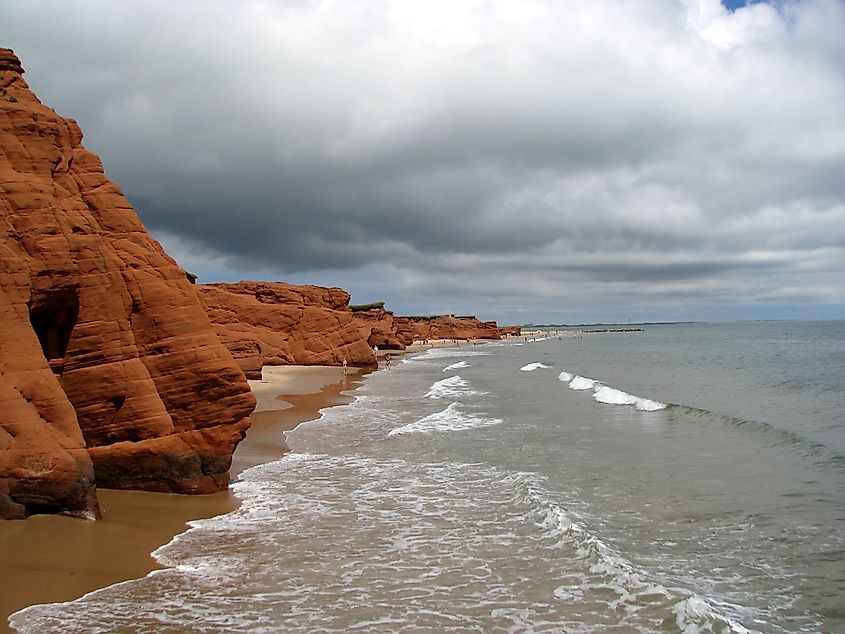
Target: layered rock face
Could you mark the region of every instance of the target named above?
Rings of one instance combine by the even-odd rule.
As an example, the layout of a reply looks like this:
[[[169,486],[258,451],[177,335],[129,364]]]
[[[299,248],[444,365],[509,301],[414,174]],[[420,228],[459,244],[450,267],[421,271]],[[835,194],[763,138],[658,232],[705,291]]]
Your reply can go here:
[[[463,340],[482,339],[501,339],[496,322],[482,322],[473,316],[461,316],[443,315],[430,317],[394,317],[394,323],[398,338],[407,346],[415,340],[446,339],[459,339]]]
[[[250,377],[260,378],[260,370],[263,365],[340,365],[345,359],[350,366],[376,366],[375,355],[367,340],[369,335],[362,332],[349,307],[349,294],[341,289],[294,285],[278,282],[262,282],[244,281],[236,284],[213,284],[197,286],[218,336]]]
[[[393,313],[384,309],[383,306],[373,306],[371,307],[352,309],[354,318],[359,325],[362,337],[367,341],[370,347],[377,347],[382,350],[403,350],[406,346],[397,334]]]
[[[473,316],[399,317],[384,309],[382,302],[365,306],[350,307],[348,293],[339,288],[293,285],[280,282],[243,281],[235,284],[210,284],[197,286],[218,336],[235,358],[249,378],[260,378],[263,365],[340,365],[344,359],[352,366],[376,367],[377,361],[373,348],[384,350],[401,350],[416,340],[454,339],[467,340],[501,338],[496,322],[482,322]]]
[[[232,452],[247,429],[254,400],[243,375],[214,332],[197,295],[183,271],[148,234],[119,188],[105,177],[100,160],[81,145],[82,134],[77,124],[41,104],[23,80],[20,62],[9,49],[0,49],[0,350],[0,517],[21,517],[36,511],[97,514],[95,486],[189,493],[209,492],[226,487]]]

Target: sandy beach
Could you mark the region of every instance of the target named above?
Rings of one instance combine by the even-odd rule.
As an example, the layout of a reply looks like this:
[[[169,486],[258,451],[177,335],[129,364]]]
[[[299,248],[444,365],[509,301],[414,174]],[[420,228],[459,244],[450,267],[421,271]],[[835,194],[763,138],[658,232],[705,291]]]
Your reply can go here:
[[[72,600],[99,588],[145,575],[160,566],[149,554],[186,529],[186,521],[219,515],[237,509],[238,499],[228,491],[204,496],[196,496],[99,489],[98,494],[104,519],[94,522],[59,516],[39,515],[23,520],[0,521],[0,632],[11,632],[6,620],[10,614],[32,604]],[[231,474],[233,479],[245,469],[277,458],[287,451],[282,433],[319,416],[319,409],[349,401],[341,392],[360,384],[361,372],[349,367],[346,377],[338,367],[283,366],[265,368],[262,381],[249,381],[258,403],[249,432],[234,454]]]

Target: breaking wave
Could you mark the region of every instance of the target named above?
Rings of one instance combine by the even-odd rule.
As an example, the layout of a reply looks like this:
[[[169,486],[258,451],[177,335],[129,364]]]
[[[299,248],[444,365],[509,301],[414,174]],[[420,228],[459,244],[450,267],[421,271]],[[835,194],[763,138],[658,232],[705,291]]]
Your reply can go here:
[[[574,390],[594,390],[599,384],[599,382],[595,380],[580,376],[576,376],[569,382],[569,387]]]
[[[738,634],[750,634],[748,630],[738,623],[734,615],[728,616],[731,612],[744,610],[739,606],[721,605],[732,609],[719,609],[713,601],[695,594],[691,595],[688,589],[663,585],[650,577],[646,571],[637,568],[619,552],[574,519],[571,515],[552,500],[541,484],[541,478],[532,473],[519,472],[505,476],[504,481],[517,489],[518,495],[529,507],[526,517],[531,518],[540,530],[543,537],[555,543],[555,548],[563,550],[572,559],[581,563],[587,574],[569,574],[564,577],[553,593],[556,599],[577,604],[586,601],[591,592],[601,588],[615,594],[617,598],[610,603],[625,614],[617,624],[631,626],[640,632],[643,624],[634,615],[640,611],[644,617],[649,611],[668,607],[676,616],[676,622],[681,632],[692,634],[711,631]]]
[[[477,393],[469,389],[469,384],[459,375],[457,375],[433,383],[424,397],[434,399],[447,398],[451,398],[468,395]]]
[[[448,366],[441,371],[444,372],[470,367],[470,364],[463,361],[459,361]]]
[[[574,390],[585,391],[592,390],[594,399],[600,403],[616,405],[633,405],[638,411],[658,411],[666,408],[667,404],[631,394],[603,384],[596,380],[578,375],[574,376],[566,372],[561,372],[559,376],[560,381],[569,383],[569,387]]]
[[[535,362],[526,365],[520,368],[521,371],[528,372],[533,371],[539,369],[547,369],[552,367],[539,362]]]
[[[644,411],[657,411],[667,408],[666,404],[640,397],[632,395],[620,390],[606,386],[601,386],[596,389],[593,396],[595,400],[602,403],[620,405],[634,405],[637,410]]]
[[[449,432],[481,427],[485,427],[502,423],[501,419],[483,416],[461,411],[459,402],[454,402],[443,410],[427,416],[415,422],[392,430],[387,435],[391,437],[405,434],[420,433],[426,433]]]
[[[421,354],[409,358],[408,361],[416,361],[435,360],[447,358],[455,358],[481,356],[487,356],[492,353],[457,347],[455,348],[432,348]]]

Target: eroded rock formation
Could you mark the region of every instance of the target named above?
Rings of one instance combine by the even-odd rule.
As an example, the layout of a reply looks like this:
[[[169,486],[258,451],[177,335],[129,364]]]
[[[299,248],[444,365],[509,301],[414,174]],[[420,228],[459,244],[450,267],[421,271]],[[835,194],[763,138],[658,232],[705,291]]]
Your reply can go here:
[[[390,311],[384,309],[382,301],[372,305],[351,307],[356,321],[359,325],[361,335],[368,343],[370,347],[377,347],[381,350],[402,350],[406,347],[402,340],[398,337],[394,321],[394,314]]]
[[[235,284],[196,285],[206,306],[208,314],[220,339],[238,361],[249,377],[259,378],[262,365],[340,365],[344,359],[352,366],[376,366],[376,357],[349,306],[350,295],[341,289],[294,285],[278,282],[262,282],[245,281]]]
[[[477,339],[500,339],[496,321],[481,322],[474,316],[464,316],[443,315],[439,316],[395,317],[394,323],[398,338],[407,346],[415,340],[450,339],[470,340]]]
[[[9,49],[0,49],[0,342],[0,517],[20,517],[40,511],[97,515],[96,486],[190,493],[210,492],[226,487],[232,452],[247,429],[254,400],[244,376],[217,337],[187,276],[149,235],[119,188],[105,177],[99,158],[82,146],[79,125],[41,104],[22,78],[21,64]]]

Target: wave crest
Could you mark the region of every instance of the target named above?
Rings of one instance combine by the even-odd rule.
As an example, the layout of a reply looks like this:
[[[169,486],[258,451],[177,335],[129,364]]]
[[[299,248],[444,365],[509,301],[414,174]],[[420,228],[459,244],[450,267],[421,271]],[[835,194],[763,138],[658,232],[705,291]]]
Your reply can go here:
[[[528,372],[533,371],[539,369],[547,369],[551,367],[540,362],[535,362],[526,365],[520,368],[521,371]]]
[[[571,389],[580,391],[587,390],[594,390],[599,385],[599,381],[577,375],[570,381],[569,386]]]
[[[574,376],[566,372],[561,372],[558,379],[564,382],[569,381],[569,387],[574,390],[583,391],[593,390],[593,399],[601,403],[615,405],[632,405],[640,411],[658,411],[666,408],[667,404],[631,394],[603,384],[599,381],[578,375]]]
[[[469,384],[459,374],[439,381],[432,384],[425,396],[432,399],[449,398],[457,397],[463,395],[475,394],[476,393],[469,389]]]
[[[637,410],[644,411],[657,411],[667,408],[666,404],[640,397],[632,395],[620,390],[606,386],[600,386],[595,391],[593,397],[596,401],[607,404],[626,405],[634,405]]]
[[[443,410],[427,416],[415,422],[392,430],[388,433],[389,437],[400,435],[416,433],[425,433],[450,432],[494,425],[502,423],[501,419],[489,417],[461,411],[459,402],[454,402]]]

